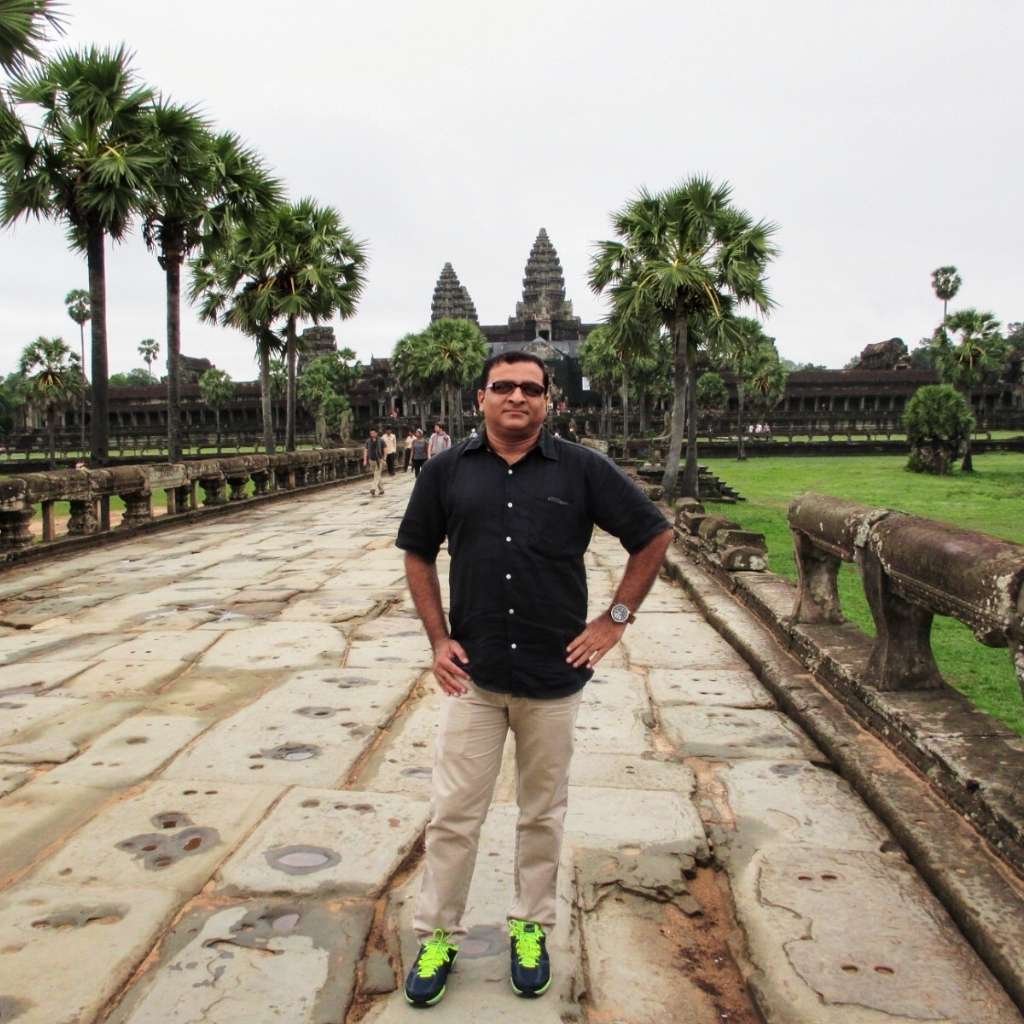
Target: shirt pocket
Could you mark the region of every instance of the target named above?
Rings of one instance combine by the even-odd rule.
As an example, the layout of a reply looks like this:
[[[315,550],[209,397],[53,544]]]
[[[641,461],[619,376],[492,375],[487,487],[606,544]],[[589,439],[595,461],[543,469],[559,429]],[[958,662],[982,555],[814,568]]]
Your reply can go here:
[[[575,502],[558,495],[545,495],[530,499],[532,532],[529,546],[546,557],[566,559],[579,557],[584,553],[589,539],[589,531],[583,517],[582,510]]]

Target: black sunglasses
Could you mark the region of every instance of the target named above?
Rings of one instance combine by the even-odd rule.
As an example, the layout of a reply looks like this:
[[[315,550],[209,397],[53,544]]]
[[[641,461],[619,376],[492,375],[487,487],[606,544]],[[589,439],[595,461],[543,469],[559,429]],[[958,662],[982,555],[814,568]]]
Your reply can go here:
[[[531,398],[538,398],[545,394],[547,390],[543,384],[530,381],[522,382],[507,380],[499,380],[488,383],[485,387],[499,395],[511,395],[518,387],[524,396]]]

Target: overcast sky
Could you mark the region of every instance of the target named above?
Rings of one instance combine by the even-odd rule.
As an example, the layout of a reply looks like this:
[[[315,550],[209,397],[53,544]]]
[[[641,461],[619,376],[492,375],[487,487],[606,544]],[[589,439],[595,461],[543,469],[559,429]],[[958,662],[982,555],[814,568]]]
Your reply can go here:
[[[865,0],[861,2],[606,2],[602,0],[466,0],[282,3],[259,0],[71,0],[66,45],[127,43],[142,77],[179,101],[198,103],[219,127],[234,129],[264,154],[295,198],[308,194],[336,206],[370,253],[368,286],[356,318],[334,325],[340,341],[363,357],[389,354],[396,338],[427,323],[433,288],[444,261],[451,261],[485,323],[505,323],[520,295],[524,263],[540,225],[546,227],[563,263],[569,297],[584,320],[601,319],[604,305],[584,284],[592,242],[610,236],[608,215],[642,185],[660,190],[696,172],[732,182],[736,204],[777,224],[781,254],[770,273],[777,308],[766,325],[786,357],[840,366],[867,343],[898,335],[911,344],[932,330],[942,311],[930,287],[930,270],[952,262],[965,280],[954,306],[976,305],[1007,321],[1024,319],[1021,289],[1022,160],[1020,60],[1024,6],[1016,0]],[[0,372],[12,369],[22,346],[40,334],[78,338],[62,302],[68,289],[88,286],[84,259],[67,251],[61,227],[28,222],[0,235]],[[107,254],[110,370],[142,365],[135,348],[144,336],[164,341],[163,279],[156,261],[136,237]],[[208,358],[240,380],[256,376],[250,341],[231,330],[202,326],[188,307],[183,314],[183,352]]]

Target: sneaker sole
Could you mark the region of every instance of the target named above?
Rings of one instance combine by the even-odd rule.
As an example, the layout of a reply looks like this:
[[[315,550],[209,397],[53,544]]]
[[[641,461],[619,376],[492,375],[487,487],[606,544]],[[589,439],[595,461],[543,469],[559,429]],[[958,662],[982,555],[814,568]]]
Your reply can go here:
[[[511,986],[516,995],[525,998],[535,998],[541,996],[547,991],[553,979],[549,977],[548,981],[541,988],[532,991],[522,990],[516,987],[515,983],[510,979]]]
[[[409,1005],[418,1008],[427,1008],[436,1005],[444,996],[446,992],[446,985],[436,996],[429,1000],[421,1001],[414,1000],[405,992],[405,999]]]

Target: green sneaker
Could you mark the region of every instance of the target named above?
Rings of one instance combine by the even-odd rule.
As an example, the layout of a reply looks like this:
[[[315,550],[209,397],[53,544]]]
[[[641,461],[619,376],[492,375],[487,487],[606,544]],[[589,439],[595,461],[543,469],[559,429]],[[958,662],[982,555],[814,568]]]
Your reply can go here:
[[[548,988],[551,982],[550,961],[546,948],[544,930],[537,922],[510,919],[508,925],[511,941],[511,984],[517,995],[530,998],[542,995]]]
[[[411,1006],[426,1007],[436,1005],[445,995],[447,978],[454,965],[458,947],[448,942],[449,935],[444,929],[435,929],[432,938],[421,945],[416,960],[408,973],[405,983],[405,998]]]

